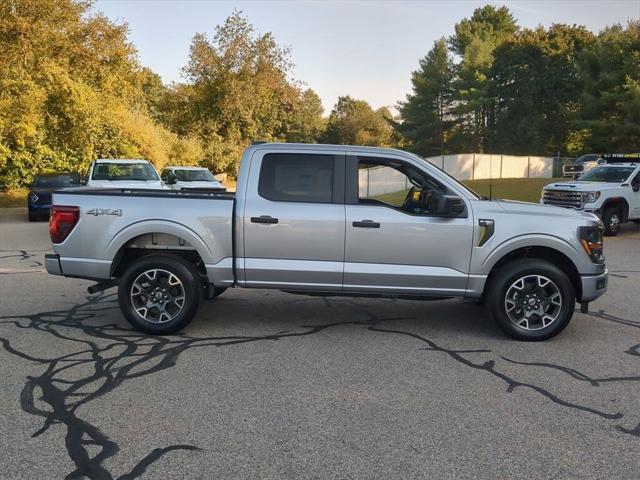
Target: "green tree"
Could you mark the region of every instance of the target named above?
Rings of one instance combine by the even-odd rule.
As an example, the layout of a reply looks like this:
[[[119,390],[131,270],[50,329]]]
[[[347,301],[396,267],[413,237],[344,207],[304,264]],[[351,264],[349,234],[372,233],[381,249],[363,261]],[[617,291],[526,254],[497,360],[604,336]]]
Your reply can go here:
[[[584,82],[584,94],[582,98],[582,107],[574,124],[576,131],[572,138],[577,140],[573,146],[578,151],[611,152],[609,151],[636,152],[640,149],[640,21],[636,20],[629,23],[626,28],[617,25],[604,29],[589,48],[578,57],[579,70]]]
[[[374,111],[366,101],[353,99],[349,96],[341,96],[337,101],[328,119],[323,141],[327,143],[338,144],[360,145],[390,147],[396,142],[391,124],[392,117],[388,109],[382,108]]]
[[[173,111],[169,122],[178,133],[196,135],[204,143],[205,163],[216,170],[234,173],[243,148],[255,140],[283,141],[290,138],[299,141],[313,141],[318,134],[321,124],[321,108],[316,94],[304,89],[290,79],[292,66],[289,49],[278,46],[270,32],[259,35],[241,12],[235,11],[224,23],[216,28],[214,37],[210,41],[205,34],[197,34],[192,41],[189,62],[184,69],[188,84],[176,86],[169,101]]]
[[[455,122],[451,116],[452,104],[454,65],[447,49],[446,40],[442,38],[434,43],[433,47],[424,58],[419,61],[419,69],[413,72],[411,77],[412,93],[408,94],[405,101],[398,104],[401,121],[394,124],[397,130],[407,142],[408,148],[416,153],[426,156],[448,152],[455,129]]]
[[[285,135],[286,141],[298,143],[313,143],[319,141],[325,129],[325,121],[322,116],[324,111],[320,97],[312,89],[307,89],[302,92],[299,100],[290,114]]]
[[[496,120],[491,133],[493,150],[521,154],[567,154],[567,139],[572,132],[571,124],[580,105],[583,84],[574,59],[593,43],[594,35],[585,28],[557,24],[548,29],[541,27],[534,30],[522,30],[502,43],[495,51],[495,59],[490,72],[490,97],[494,99]]]
[[[27,184],[38,171],[66,169],[81,170],[95,157],[139,156],[148,158],[160,165],[169,160],[169,140],[179,142],[150,118],[148,101],[143,86],[145,72],[139,64],[136,51],[127,40],[127,25],[113,23],[102,15],[91,13],[91,2],[68,0],[7,0],[0,3],[0,143],[0,182],[15,186]]]
[[[489,73],[494,57],[494,50],[504,41],[519,29],[517,24],[507,7],[486,6],[476,9],[470,19],[464,19],[455,25],[455,35],[448,40],[453,53],[462,59],[457,66],[457,73],[454,87],[456,107],[454,113],[464,142],[460,148],[476,151],[484,151],[492,149],[488,142],[488,132],[494,121],[493,99],[489,93],[490,84]]]

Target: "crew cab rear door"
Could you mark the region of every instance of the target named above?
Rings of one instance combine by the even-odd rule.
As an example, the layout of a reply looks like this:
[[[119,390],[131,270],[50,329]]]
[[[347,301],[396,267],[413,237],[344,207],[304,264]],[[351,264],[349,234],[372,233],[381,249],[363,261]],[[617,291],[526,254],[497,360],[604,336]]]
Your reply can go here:
[[[452,194],[445,185],[431,177],[422,166],[407,160],[381,155],[347,155],[345,200],[346,204],[346,229],[344,291],[429,295],[458,295],[466,292],[473,234],[473,212],[467,199],[464,213],[454,218],[439,217],[435,212],[422,208],[432,191]]]
[[[245,285],[249,287],[260,287],[333,291],[342,289],[345,227],[344,183],[345,153],[331,149],[297,150],[287,149],[282,151],[272,150],[257,150],[251,160],[243,218],[244,257],[241,262],[244,267]]]

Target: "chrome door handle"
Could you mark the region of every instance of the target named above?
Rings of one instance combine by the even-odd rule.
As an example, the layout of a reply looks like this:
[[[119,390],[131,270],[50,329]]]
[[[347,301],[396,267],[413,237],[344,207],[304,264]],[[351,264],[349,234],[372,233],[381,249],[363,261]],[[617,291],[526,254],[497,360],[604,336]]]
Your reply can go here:
[[[366,219],[366,220],[359,221],[355,221],[352,223],[353,227],[362,228],[380,228],[380,223],[370,220]]]

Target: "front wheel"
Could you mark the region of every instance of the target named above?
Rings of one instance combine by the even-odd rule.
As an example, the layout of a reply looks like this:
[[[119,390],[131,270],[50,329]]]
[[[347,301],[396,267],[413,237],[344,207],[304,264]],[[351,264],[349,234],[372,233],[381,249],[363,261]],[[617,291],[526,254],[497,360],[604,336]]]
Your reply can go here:
[[[609,236],[615,236],[618,234],[622,220],[621,214],[619,209],[615,208],[608,208],[603,211],[602,219],[604,226],[604,235]]]
[[[575,292],[572,283],[564,272],[549,262],[537,259],[514,260],[500,269],[491,281],[487,302],[490,315],[502,330],[515,339],[530,341],[540,341],[548,339],[560,333],[570,323],[575,307]]]
[[[198,273],[193,265],[179,257],[170,255],[151,255],[138,259],[126,270],[119,283],[118,296],[121,311],[134,328],[147,333],[161,335],[174,333],[185,327],[194,317],[198,308],[202,292]]]

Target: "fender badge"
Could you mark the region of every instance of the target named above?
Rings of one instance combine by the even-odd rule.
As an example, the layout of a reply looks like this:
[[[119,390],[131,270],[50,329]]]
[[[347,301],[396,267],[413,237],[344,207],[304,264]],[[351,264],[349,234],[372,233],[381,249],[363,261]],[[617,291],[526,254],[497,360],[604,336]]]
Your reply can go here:
[[[103,215],[107,215],[122,216],[122,209],[97,208],[92,208],[94,209],[87,210],[85,213],[89,215],[98,216]]]

